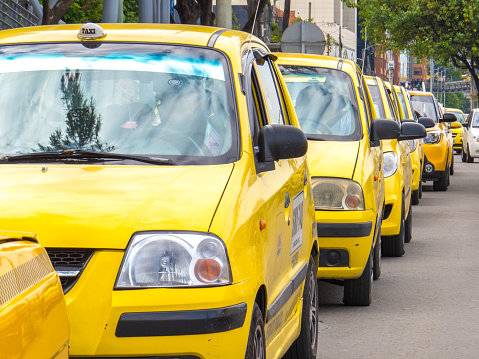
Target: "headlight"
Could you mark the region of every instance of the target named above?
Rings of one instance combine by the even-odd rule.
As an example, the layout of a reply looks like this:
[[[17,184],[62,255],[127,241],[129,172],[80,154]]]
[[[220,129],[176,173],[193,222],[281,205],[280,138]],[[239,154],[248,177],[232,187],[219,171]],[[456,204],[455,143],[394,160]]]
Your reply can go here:
[[[222,285],[231,283],[230,269],[225,247],[222,241],[217,237],[209,233],[165,232],[136,233],[132,238],[126,253],[114,288],[174,287]]]
[[[479,142],[479,136],[477,135],[473,135],[473,139],[475,142]]]
[[[312,178],[312,186],[315,209],[320,210],[326,209],[333,210],[364,210],[364,198],[362,188],[358,183],[351,180],[330,178]]]
[[[384,176],[385,178],[390,176],[394,174],[397,170],[398,164],[398,156],[393,152],[385,152],[383,157],[384,165],[383,167],[384,171]]]
[[[417,140],[407,140],[407,143],[409,147],[411,153],[412,153],[416,150],[417,146]]]
[[[424,139],[424,143],[429,144],[436,144],[440,142],[441,138],[441,131],[439,130],[435,130],[427,132],[427,136]]]

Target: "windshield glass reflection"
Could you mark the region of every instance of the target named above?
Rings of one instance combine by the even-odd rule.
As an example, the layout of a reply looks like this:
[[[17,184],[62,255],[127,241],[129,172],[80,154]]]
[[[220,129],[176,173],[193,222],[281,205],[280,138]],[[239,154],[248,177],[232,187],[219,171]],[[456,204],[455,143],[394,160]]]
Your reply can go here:
[[[213,51],[169,46],[104,44],[98,49],[87,49],[79,44],[62,44],[54,47],[50,45],[13,46],[0,49],[0,134],[3,140],[0,144],[0,153],[12,155],[36,152],[76,149],[127,154],[151,155],[174,158],[178,163],[201,163],[210,164],[231,162],[237,159],[235,116],[231,104],[231,88],[227,78],[226,63],[222,55]]]

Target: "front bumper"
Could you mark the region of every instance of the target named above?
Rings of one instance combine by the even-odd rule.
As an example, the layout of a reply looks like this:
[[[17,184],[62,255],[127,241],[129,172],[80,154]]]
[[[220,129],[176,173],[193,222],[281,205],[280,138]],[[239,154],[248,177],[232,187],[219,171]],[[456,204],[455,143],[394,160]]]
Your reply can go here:
[[[385,211],[383,217],[381,228],[381,235],[386,236],[391,236],[399,234],[400,231],[403,185],[398,171],[395,174],[389,177],[385,178]]]
[[[425,155],[424,162],[424,166],[423,173],[422,177],[423,181],[435,181],[437,180],[444,174],[445,170],[437,170],[433,163],[429,161],[429,160]],[[427,168],[428,164],[433,166],[433,171],[428,173]]]
[[[204,358],[207,354],[219,357],[243,358],[248,337],[252,306],[255,298],[253,289],[248,281],[219,287],[199,288],[158,288],[123,290],[113,290],[115,281],[123,256],[123,251],[105,251],[96,251],[75,285],[65,296],[71,329],[70,357],[129,357],[134,358],[143,357]]]
[[[479,142],[471,141],[469,141],[469,152],[471,157],[475,158],[479,157]]]
[[[446,139],[442,139],[438,144],[424,144],[424,165],[429,161],[434,165],[435,171],[445,171],[447,166],[448,160],[448,147]],[[426,175],[424,171],[423,176]]]
[[[351,279],[359,277],[362,273],[369,257],[373,242],[376,226],[377,214],[372,210],[367,210],[363,211],[315,211],[318,231],[318,239],[320,250],[320,257],[318,270],[317,274],[318,278]]]
[[[422,158],[420,158],[418,149],[411,154],[412,174],[412,189],[413,191],[418,190],[421,179],[421,176],[423,168]]]

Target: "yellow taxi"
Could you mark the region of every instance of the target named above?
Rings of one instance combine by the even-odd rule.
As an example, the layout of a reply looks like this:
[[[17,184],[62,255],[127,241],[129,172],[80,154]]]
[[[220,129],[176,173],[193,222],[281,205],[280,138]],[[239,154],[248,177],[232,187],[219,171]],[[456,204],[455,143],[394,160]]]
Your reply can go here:
[[[409,91],[412,107],[418,118],[431,118],[434,122],[435,126],[427,129],[427,135],[424,139],[424,156],[423,181],[433,181],[433,189],[436,191],[446,191],[450,183],[450,177],[454,172],[453,140],[446,122],[455,122],[456,118],[455,114],[443,114],[443,113],[436,99],[432,93],[419,91]]]
[[[451,113],[455,115],[458,121],[450,123],[450,129],[452,133],[453,141],[453,147],[454,151],[458,154],[462,154],[463,140],[463,125],[467,122],[464,114],[462,110],[453,108],[445,108],[444,111],[446,113]]]
[[[310,175],[306,161],[307,139],[299,128],[294,109],[271,53],[262,41],[243,32],[202,26],[88,23],[84,25],[63,25],[0,31],[0,114],[2,185],[0,211],[3,225],[37,232],[62,280],[70,323],[70,354],[72,358],[176,358],[181,359],[226,358],[281,358],[290,349],[292,358],[316,358],[318,317],[317,272],[319,253]]]
[[[407,141],[414,138],[399,138],[383,141],[385,189],[385,208],[382,221],[381,232],[381,243],[382,255],[398,257],[402,256],[405,252],[404,244],[412,239],[412,214],[411,199],[412,175],[411,158]],[[395,92],[393,88],[389,83],[385,83],[378,77],[366,76],[366,82],[372,97],[377,118],[385,118],[395,123],[401,123],[393,96]],[[406,121],[402,126],[412,127],[424,137],[425,131],[424,126]],[[422,137],[418,135],[416,139]]]
[[[424,161],[424,146],[422,138],[415,140],[407,141],[411,155],[412,177],[412,186],[411,201],[413,205],[419,204],[419,201],[422,196],[422,173]],[[418,121],[411,107],[408,93],[404,87],[395,85],[394,88],[397,96],[399,113],[400,118],[402,122],[407,121],[412,121],[416,122]]]
[[[58,275],[54,270],[45,249],[38,242],[37,236],[33,233],[4,231],[0,231],[0,358],[5,359],[27,358],[50,359],[68,359],[69,328],[65,301]]]
[[[308,159],[311,173],[320,251],[318,277],[344,286],[343,302],[347,305],[359,305],[366,306],[370,304],[373,277],[378,278],[380,274],[380,230],[384,204],[384,178],[382,168],[383,156],[380,139],[397,138],[400,134],[400,125],[389,121],[372,119],[369,94],[359,67],[352,61],[325,56],[278,53],[278,64],[294,104],[301,128],[306,134],[309,142]]]

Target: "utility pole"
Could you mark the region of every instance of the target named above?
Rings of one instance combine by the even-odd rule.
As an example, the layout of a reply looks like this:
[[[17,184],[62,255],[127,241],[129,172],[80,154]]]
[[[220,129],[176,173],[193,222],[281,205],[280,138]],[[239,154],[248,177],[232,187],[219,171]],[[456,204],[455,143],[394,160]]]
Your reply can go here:
[[[434,73],[434,61],[432,57],[431,58],[430,63],[431,61],[430,68],[430,91],[432,94],[433,90]]]
[[[220,27],[231,29],[232,27],[232,9],[231,0],[217,0],[216,5],[217,22],[217,26]]]

